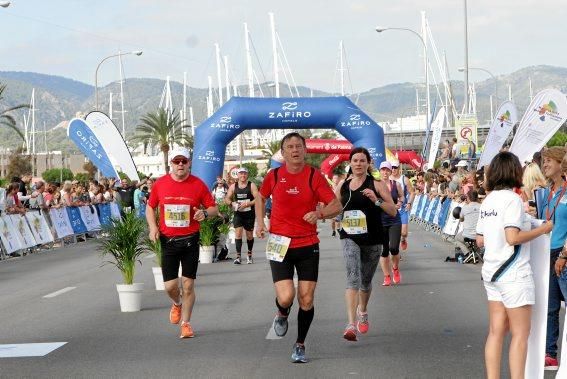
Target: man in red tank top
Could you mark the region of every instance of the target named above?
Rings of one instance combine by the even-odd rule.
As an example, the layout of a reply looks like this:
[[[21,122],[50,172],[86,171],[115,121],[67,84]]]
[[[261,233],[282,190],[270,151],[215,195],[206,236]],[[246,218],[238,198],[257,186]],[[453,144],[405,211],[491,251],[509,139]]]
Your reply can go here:
[[[289,133],[282,140],[280,148],[286,164],[269,172],[265,178],[256,201],[257,236],[263,238],[267,229],[264,223],[264,205],[267,198],[272,197],[272,205],[269,235],[266,254],[269,260],[276,294],[277,312],[273,322],[273,327],[276,335],[284,337],[288,328],[288,318],[295,295],[293,279],[295,268],[298,276],[298,336],[292,351],[291,360],[296,363],[307,363],[304,342],[314,315],[313,299],[318,276],[319,254],[319,241],[316,228],[318,220],[334,218],[341,210],[341,205],[320,171],[305,164],[306,147],[304,138],[297,133]],[[316,207],[319,202],[325,203],[324,207],[317,210]]]
[[[194,282],[196,277],[199,255],[199,236],[200,222],[209,217],[214,217],[219,213],[214,200],[206,185],[198,178],[189,173],[191,161],[189,151],[185,148],[176,148],[171,153],[171,172],[160,178],[153,184],[151,193],[146,206],[146,217],[149,227],[149,238],[153,241],[160,240],[162,248],[162,273],[166,291],[173,302],[170,312],[170,322],[174,324],[181,322],[181,333],[180,338],[190,338],[194,336],[190,320],[195,299]],[[183,289],[181,299],[178,284],[178,272],[180,263],[182,268],[182,283]],[[159,205],[159,228],[156,220],[156,214],[155,210]]]

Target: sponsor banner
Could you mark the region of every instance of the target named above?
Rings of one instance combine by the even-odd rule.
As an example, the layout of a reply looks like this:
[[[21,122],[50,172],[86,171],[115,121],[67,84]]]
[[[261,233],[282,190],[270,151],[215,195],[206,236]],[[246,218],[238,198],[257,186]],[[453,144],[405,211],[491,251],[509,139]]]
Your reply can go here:
[[[98,204],[97,207],[98,207],[100,224],[103,226],[109,226],[112,224],[111,221],[112,219],[111,208],[110,204],[106,203],[102,204]]]
[[[112,163],[117,170],[124,173],[132,180],[139,180],[137,169],[126,144],[118,129],[111,119],[105,113],[98,111],[92,111],[85,118],[86,123],[105,149]]]
[[[445,107],[441,107],[438,112],[436,117],[431,127],[433,132],[428,158],[428,167],[432,169],[438,152],[442,131],[446,115]]]
[[[516,107],[511,101],[506,101],[500,106],[492,123],[484,145],[482,154],[477,165],[477,169],[479,169],[486,165],[489,165],[493,158],[500,150],[518,120],[518,115]]]
[[[478,121],[476,116],[468,115],[462,115],[455,120],[455,128],[457,141],[457,151],[460,158],[468,158],[469,150],[469,145],[468,141],[472,140],[478,147],[477,139]]]
[[[22,248],[28,248],[36,246],[37,244],[31,231],[26,221],[25,217],[19,214],[12,214],[8,216],[10,218],[13,228],[14,233],[19,240],[20,244]]]
[[[545,346],[546,336],[549,282],[550,255],[547,253],[550,249],[550,239],[549,235],[543,235],[521,246],[530,249],[530,264],[532,271],[535,287],[535,304],[532,308],[530,333],[528,341],[528,347],[525,371],[525,378],[544,378]],[[541,220],[532,220],[532,228],[541,223]],[[566,354],[562,354],[562,365],[560,365],[560,371],[563,366]],[[561,370],[556,377],[559,378],[564,378],[566,373],[561,374]]]
[[[102,145],[85,121],[77,118],[72,119],[67,130],[68,137],[72,140],[88,159],[102,172],[104,176],[111,178],[119,178],[119,177]]]
[[[86,227],[89,232],[94,231],[100,230],[101,226],[96,210],[94,206],[80,206],[79,209],[82,221]]]
[[[111,214],[111,218],[120,220],[121,218],[121,214],[119,206],[117,203],[111,202],[113,203],[110,203]]]
[[[42,213],[34,211],[29,211],[31,212],[26,212],[25,217],[29,225],[34,238],[37,244],[44,244],[48,243],[53,242],[54,239],[44,215]]]
[[[68,214],[65,208],[50,208],[49,212],[52,224],[55,230],[58,239],[60,239],[68,236],[74,234],[70,219]]]
[[[459,225],[459,219],[457,219],[452,216],[454,208],[458,206],[461,206],[456,202],[452,201],[450,206],[449,209],[445,224],[443,228],[443,233],[452,236],[456,236]]]
[[[16,235],[10,217],[6,215],[0,217],[0,239],[7,253],[10,254],[25,247],[21,246],[20,239]]]
[[[73,234],[82,234],[87,232],[88,230],[82,219],[81,214],[79,207],[66,207],[65,209],[69,217],[70,222],[70,226],[71,226],[73,230]]]
[[[531,161],[534,153],[540,150],[544,146],[567,119],[567,100],[564,94],[557,90],[553,89],[547,89],[538,93],[528,107],[520,122],[519,126],[513,140],[509,151],[513,153],[521,160],[519,161],[523,163]]]

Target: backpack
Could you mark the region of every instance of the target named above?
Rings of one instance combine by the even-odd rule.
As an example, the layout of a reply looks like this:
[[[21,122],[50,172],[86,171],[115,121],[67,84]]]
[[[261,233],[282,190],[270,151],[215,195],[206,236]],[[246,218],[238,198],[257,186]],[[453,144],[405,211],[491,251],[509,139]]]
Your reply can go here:
[[[315,170],[313,167],[310,167],[309,184],[309,186],[312,192],[315,193],[312,183]],[[277,185],[278,173],[279,170],[281,166],[274,169],[274,185],[271,192],[273,193],[273,191],[276,185]]]

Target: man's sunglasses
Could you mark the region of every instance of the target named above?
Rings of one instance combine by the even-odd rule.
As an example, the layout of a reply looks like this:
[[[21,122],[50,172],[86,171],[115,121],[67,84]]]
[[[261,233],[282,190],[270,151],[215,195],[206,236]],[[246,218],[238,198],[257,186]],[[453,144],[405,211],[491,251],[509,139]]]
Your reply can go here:
[[[175,159],[177,160],[172,160],[171,162],[176,165],[177,165],[184,164],[182,165],[188,164],[189,160],[187,159]]]
[[[392,166],[392,169],[398,169],[398,166]]]

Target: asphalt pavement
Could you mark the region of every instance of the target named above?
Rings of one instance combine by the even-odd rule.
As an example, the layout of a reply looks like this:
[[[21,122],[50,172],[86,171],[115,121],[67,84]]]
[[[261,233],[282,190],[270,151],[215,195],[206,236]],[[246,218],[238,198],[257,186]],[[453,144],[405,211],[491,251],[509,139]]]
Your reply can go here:
[[[402,284],[382,288],[382,275],[379,269],[374,280],[374,290],[369,306],[370,331],[356,342],[348,342],[342,338],[346,317],[344,301],[345,273],[339,239],[331,237],[329,222],[320,225],[321,248],[320,273],[315,299],[315,317],[306,341],[306,349],[310,362],[306,364],[290,364],[291,349],[297,334],[297,302],[293,305],[288,335],[276,340],[270,330],[275,309],[270,270],[263,253],[265,241],[255,240],[255,264],[238,266],[229,261],[199,266],[196,288],[197,298],[192,321],[196,338],[180,340],[178,326],[169,324],[168,318],[170,303],[165,293],[154,289],[151,257],[145,257],[137,269],[136,281],[145,283],[142,312],[120,313],[115,284],[122,281],[119,272],[110,265],[103,266],[94,240],[63,248],[0,262],[0,354],[18,344],[66,342],[45,356],[0,358],[0,378],[118,377],[123,378],[215,377],[233,378],[306,377],[439,378],[484,378],[483,349],[488,324],[485,293],[480,280],[480,266],[445,262],[445,257],[453,254],[452,246],[431,233],[410,224],[409,248],[401,263]],[[502,375],[509,376],[505,362]]]

